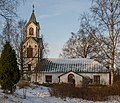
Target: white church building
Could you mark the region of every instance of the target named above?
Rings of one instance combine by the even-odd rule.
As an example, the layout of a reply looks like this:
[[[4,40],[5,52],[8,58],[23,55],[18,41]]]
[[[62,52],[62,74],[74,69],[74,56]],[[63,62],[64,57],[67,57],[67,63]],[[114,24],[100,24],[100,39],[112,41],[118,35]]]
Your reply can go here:
[[[26,35],[25,39],[21,42],[22,55],[23,61],[24,71],[23,69],[24,77],[32,82],[37,82],[41,84],[46,83],[72,83],[76,85],[77,86],[82,86],[85,81],[87,81],[88,84],[93,85],[95,84],[100,85],[108,85],[112,84],[113,79],[113,75],[111,75],[110,71],[105,67],[101,64],[91,59],[81,58],[73,59],[55,58],[43,58],[43,50],[44,48],[42,38],[39,36],[40,26],[38,22],[36,20],[35,14],[33,9],[30,19],[27,24],[26,27]]]

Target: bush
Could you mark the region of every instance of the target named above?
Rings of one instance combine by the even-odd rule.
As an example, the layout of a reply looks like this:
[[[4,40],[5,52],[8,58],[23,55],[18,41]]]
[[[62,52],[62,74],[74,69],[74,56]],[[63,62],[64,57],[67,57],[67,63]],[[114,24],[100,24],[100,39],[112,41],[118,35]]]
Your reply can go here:
[[[30,85],[30,83],[24,80],[19,80],[19,82],[17,84],[18,87],[21,88],[29,87]]]
[[[62,83],[60,84],[53,84],[51,87],[50,92],[51,96],[62,97],[60,98],[70,97],[74,97],[74,93],[71,93],[75,91],[73,91],[75,88],[74,85],[70,84]],[[73,88],[74,88],[74,89],[73,89]]]
[[[50,91],[51,96],[54,96],[64,98],[68,97],[73,98],[80,98],[88,100],[97,101],[101,101],[106,100],[108,96],[115,95],[120,95],[120,81],[118,81],[112,86],[97,86],[93,85],[95,86],[81,87],[80,88],[73,86],[75,85],[63,83],[59,84],[52,84],[54,85],[50,88],[49,92]]]

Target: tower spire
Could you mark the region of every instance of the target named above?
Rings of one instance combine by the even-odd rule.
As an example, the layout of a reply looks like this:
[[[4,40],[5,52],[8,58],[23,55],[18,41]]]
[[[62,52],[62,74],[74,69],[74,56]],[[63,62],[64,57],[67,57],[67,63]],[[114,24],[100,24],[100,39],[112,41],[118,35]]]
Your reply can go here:
[[[37,23],[34,11],[34,5],[33,3],[32,8],[33,8],[31,16],[28,23],[34,22],[36,25]]]
[[[33,7],[33,13],[34,11],[34,3],[32,7]]]

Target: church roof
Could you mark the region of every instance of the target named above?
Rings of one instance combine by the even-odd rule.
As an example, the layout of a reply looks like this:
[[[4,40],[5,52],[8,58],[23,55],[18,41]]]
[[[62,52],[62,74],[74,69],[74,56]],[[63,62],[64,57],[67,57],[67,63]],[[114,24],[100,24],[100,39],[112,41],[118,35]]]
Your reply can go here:
[[[27,40],[31,38],[32,39],[36,42],[38,43],[42,43],[42,38],[30,37],[28,37],[24,39],[21,43],[22,44],[24,44]]]
[[[34,40],[38,43],[42,43],[42,38],[35,38],[33,37]]]
[[[39,22],[36,21],[36,17],[34,11],[35,10],[33,10],[30,18],[28,23],[26,24],[29,25],[31,23],[33,23],[38,26],[39,26]]]
[[[29,22],[34,22],[36,24],[37,23],[36,18],[34,13],[34,9],[33,11],[30,18]]]
[[[95,72],[99,73],[97,72],[101,73],[100,72],[104,73],[105,72],[109,72],[108,69],[101,64],[96,61],[95,61],[91,59],[82,58],[76,59],[72,59],[56,58],[50,58],[42,60],[37,64],[37,65],[35,69],[37,72],[42,72],[40,71],[47,72],[62,72],[60,73],[72,71],[77,72]]]

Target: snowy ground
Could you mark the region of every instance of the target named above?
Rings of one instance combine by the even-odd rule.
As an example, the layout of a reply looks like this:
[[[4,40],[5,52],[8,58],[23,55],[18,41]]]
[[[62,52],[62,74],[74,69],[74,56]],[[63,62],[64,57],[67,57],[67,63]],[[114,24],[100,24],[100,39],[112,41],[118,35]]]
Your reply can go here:
[[[41,86],[35,86],[35,85],[30,88],[28,88],[23,90],[24,89],[17,89],[15,93],[13,94],[15,95],[5,95],[4,92],[3,94],[1,89],[0,91],[0,103],[120,103],[120,97],[118,96],[110,97],[108,101],[100,102],[99,101],[97,102],[89,101],[81,99],[75,99],[77,98],[72,99],[68,98],[66,99],[62,99],[54,97],[50,97],[49,91],[47,87]],[[24,99],[23,92],[24,91],[26,91],[26,99]]]

